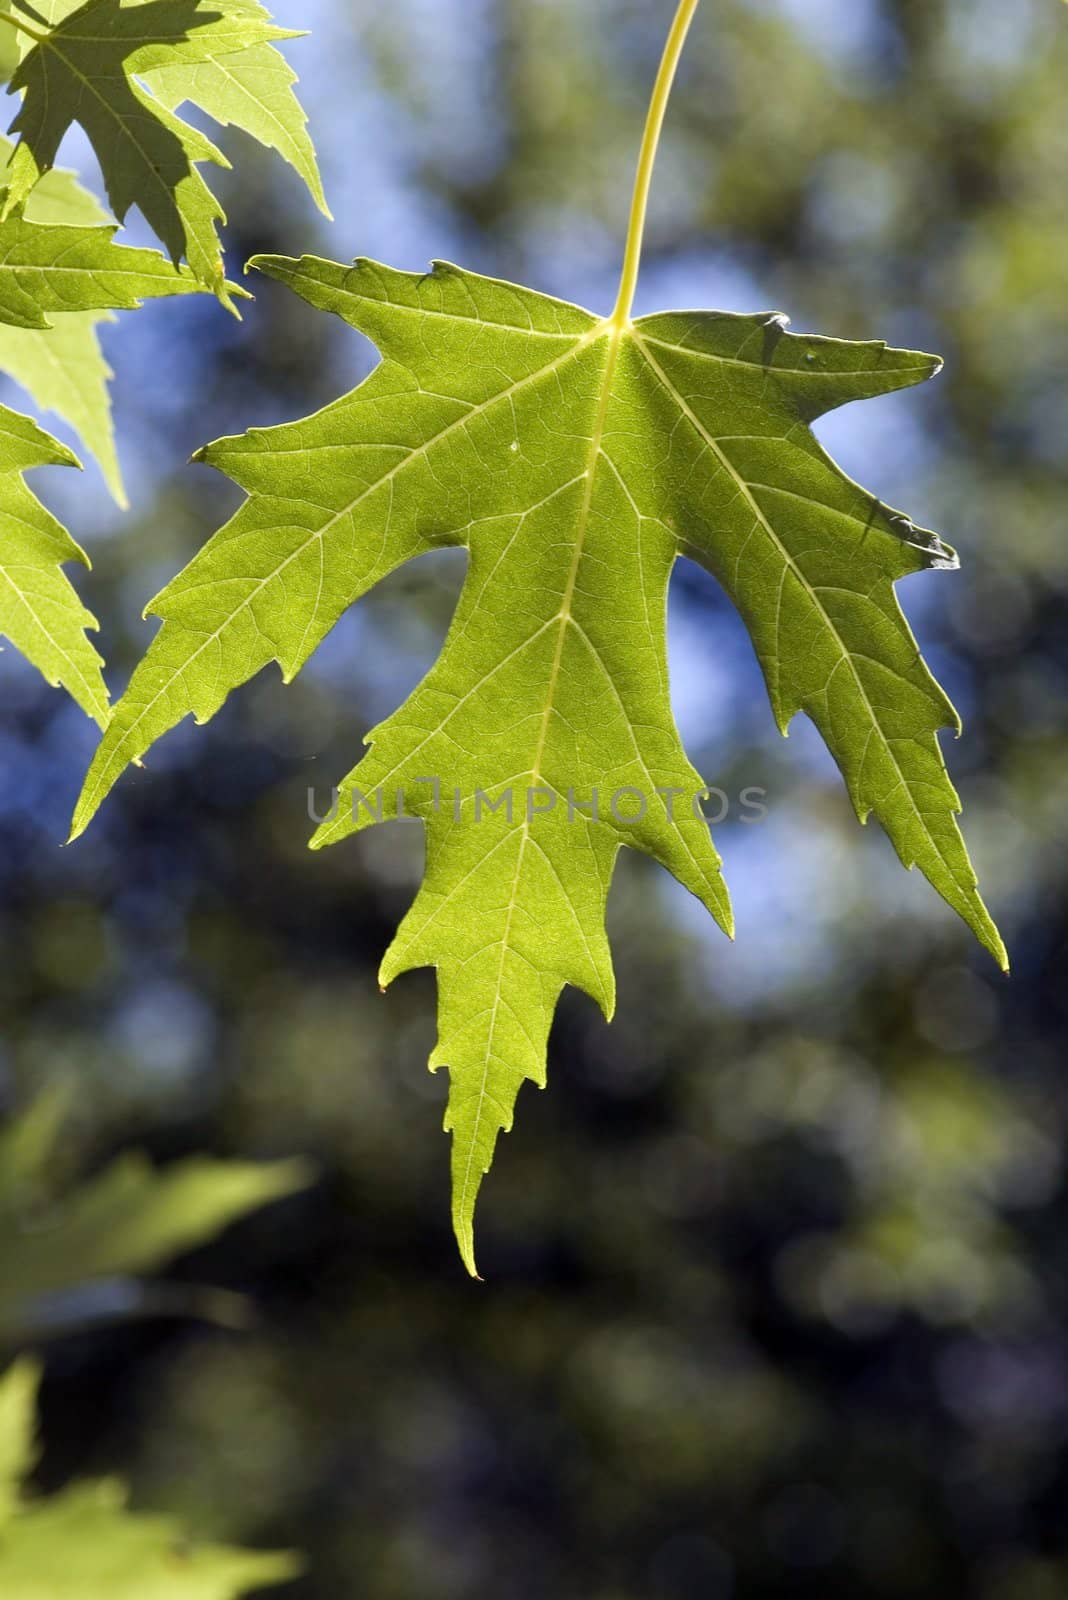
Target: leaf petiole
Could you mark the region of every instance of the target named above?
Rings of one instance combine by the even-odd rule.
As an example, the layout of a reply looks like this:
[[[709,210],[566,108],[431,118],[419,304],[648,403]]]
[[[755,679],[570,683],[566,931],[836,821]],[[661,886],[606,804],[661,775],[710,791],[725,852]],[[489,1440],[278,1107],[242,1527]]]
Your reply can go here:
[[[0,12],[0,19],[10,25],[15,29],[32,39],[38,44],[43,43],[47,36],[46,34],[9,12]]]
[[[621,329],[629,322],[638,276],[651,180],[666,110],[678,64],[699,0],[680,0],[665,46],[655,82],[645,125],[636,174],[618,296],[610,321]]]

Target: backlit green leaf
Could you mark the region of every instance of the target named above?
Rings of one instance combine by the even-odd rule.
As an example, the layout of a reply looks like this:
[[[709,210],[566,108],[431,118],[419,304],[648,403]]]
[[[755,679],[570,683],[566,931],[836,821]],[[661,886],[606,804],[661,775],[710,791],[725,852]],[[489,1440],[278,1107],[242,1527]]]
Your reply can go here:
[[[300,174],[321,212],[329,216],[314,148],[306,126],[307,118],[292,88],[298,79],[283,56],[272,44],[261,43],[190,66],[182,63],[167,64],[145,74],[145,79],[154,96],[173,112],[185,101],[197,105],[219,124],[238,126],[268,148],[273,148]],[[255,0],[213,0],[213,8],[236,20],[242,13],[252,19],[265,14]],[[295,32],[283,37],[300,37]]]
[[[92,765],[74,821],[80,832],[124,767],[184,716],[211,717],[231,690],[273,659],[291,679],[348,606],[386,574],[423,551],[461,545],[471,553],[465,590],[439,661],[404,706],[368,736],[369,752],[344,782],[339,810],[313,841],[324,846],[403,808],[427,823],[426,879],[382,966],[383,983],[414,966],[437,967],[441,1026],[431,1065],[449,1067],[455,1229],[470,1270],[475,1195],[524,1078],[544,1082],[546,1039],[562,986],[580,986],[610,1014],[615,996],[603,915],[616,854],[624,843],[661,861],[730,931],[731,913],[708,828],[691,806],[703,782],[687,760],[670,710],[665,639],[667,588],[680,555],[714,573],[745,617],[781,729],[802,709],[815,721],[839,764],[860,819],[876,813],[906,866],[917,865],[1000,963],[1005,950],[981,900],[954,814],[960,806],[943,764],[936,732],[957,718],[926,668],[892,591],[896,578],[957,564],[952,550],[846,478],[818,444],[808,424],[834,407],[919,383],[939,370],[934,356],[790,334],[779,315],[669,314],[622,322],[442,264],[423,277],[360,261],[351,269],[315,259],[263,258],[256,265],[375,341],[384,360],[359,389],[305,421],[221,441],[201,453],[247,491],[247,503],[149,607],[164,623],[119,705]]]
[[[48,328],[54,314],[113,308],[135,308],[148,298],[199,292],[203,288],[188,268],[176,266],[154,251],[114,245],[115,228],[35,224],[17,215],[0,222],[0,321],[22,328]]]
[[[184,256],[197,278],[233,306],[224,277],[216,230],[224,214],[197,167],[204,160],[229,165],[212,141],[177,117],[172,108],[188,99],[217,120],[242,126],[294,162],[322,204],[321,188],[303,113],[292,91],[293,76],[272,43],[295,35],[272,25],[267,12],[254,0],[90,0],[73,10],[67,0],[52,0],[40,15],[52,25],[25,55],[11,81],[9,92],[22,91],[25,100],[11,128],[21,136],[9,168],[5,217],[24,203],[38,180],[54,163],[62,137],[74,121],[83,127],[100,162],[110,203],[120,222],[137,205],[176,262]]]
[[[61,568],[74,560],[89,564],[83,551],[26,486],[22,474],[30,468],[47,465],[79,465],[71,452],[27,418],[0,405],[0,632],[39,669],[50,684],[65,687],[83,710],[103,726],[108,716],[108,698],[99,657],[85,634],[98,625],[83,606]]]
[[[121,507],[126,504],[114,437],[108,382],[112,374],[101,350],[97,330],[99,324],[113,319],[107,311],[89,311],[59,316],[50,329],[23,329],[0,323],[0,369],[20,384],[42,411],[53,411],[74,427],[86,449],[97,459],[111,493]]]
[[[108,382],[112,374],[100,348],[97,326],[112,319],[107,311],[67,311],[54,317],[51,327],[14,327],[0,320],[0,369],[24,387],[41,410],[55,412],[75,429],[87,450],[96,458],[114,498],[121,506],[126,504],[115,444]],[[47,226],[88,229],[109,223],[108,214],[71,172],[56,168],[44,175],[26,202],[26,221]],[[169,281],[172,293],[188,293],[191,286],[188,273],[178,273],[171,266],[169,280],[163,274],[155,279],[160,289]],[[0,153],[10,154],[14,146],[0,137]],[[1,237],[7,224],[0,224]]]

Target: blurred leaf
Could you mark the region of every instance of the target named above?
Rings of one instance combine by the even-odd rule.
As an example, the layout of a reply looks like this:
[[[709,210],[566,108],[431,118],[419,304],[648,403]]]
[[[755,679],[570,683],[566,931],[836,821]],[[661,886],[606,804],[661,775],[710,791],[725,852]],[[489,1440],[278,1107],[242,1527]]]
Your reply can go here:
[[[927,670],[893,593],[894,580],[916,570],[957,565],[953,551],[847,479],[820,447],[807,425],[837,405],[918,384],[940,368],[934,356],[788,334],[779,315],[664,314],[621,326],[556,300],[438,263],[430,276],[405,275],[364,260],[351,270],[318,259],[261,258],[255,264],[376,341],[385,359],[363,386],[309,420],[210,445],[201,458],[225,470],[251,497],[237,515],[149,607],[165,622],[122,700],[91,767],[73,825],[79,833],[125,765],[191,711],[203,722],[235,686],[275,659],[290,680],[352,601],[404,562],[437,547],[466,544],[472,553],[467,585],[441,659],[405,707],[368,737],[374,749],[344,781],[340,806],[313,841],[326,845],[404,808],[423,816],[428,828],[427,878],[382,967],[382,982],[423,964],[438,969],[441,1030],[430,1064],[450,1067],[454,1226],[470,1271],[475,1195],[524,1078],[544,1083],[547,1035],[562,986],[576,984],[612,1013],[615,987],[603,918],[615,857],[624,842],[655,856],[731,931],[731,913],[707,826],[690,808],[703,783],[681,747],[668,696],[665,621],[669,574],[684,554],[717,576],[745,616],[782,732],[799,709],[813,717],[842,770],[861,821],[874,809],[906,866],[919,866],[1000,962],[1005,950],[978,894],[936,735],[956,714]],[[447,806],[432,798],[427,773],[442,785]]]
[[[151,1270],[177,1254],[206,1242],[230,1223],[273,1200],[295,1193],[313,1180],[312,1167],[300,1160],[265,1163],[225,1162],[197,1156],[158,1171],[142,1154],[125,1154],[41,1216],[28,1211],[26,1201],[52,1153],[59,1130],[60,1107],[46,1100],[38,1103],[8,1131],[0,1148],[0,1223],[5,1237],[0,1259],[0,1329],[18,1329],[30,1319],[35,1302],[83,1284]]]
[[[0,1129],[0,1225],[17,1217],[18,1213],[45,1193],[48,1166],[69,1104],[70,1094],[63,1084],[41,1092],[22,1114],[8,1120]]]
[[[36,1421],[36,1398],[40,1375],[38,1363],[31,1359],[25,1358],[14,1363],[0,1381],[0,1528],[18,1506],[20,1481],[33,1469],[36,1459],[35,1425]]]
[[[290,1554],[248,1552],[221,1546],[192,1546],[176,1518],[127,1511],[125,1488],[110,1479],[73,1487],[45,1500],[23,1499],[18,1494],[18,1482],[33,1466],[34,1408],[39,1375],[36,1363],[20,1361],[0,1381],[0,1593],[12,1600],[185,1600],[232,1600],[253,1588],[284,1583],[299,1573],[301,1564]]]

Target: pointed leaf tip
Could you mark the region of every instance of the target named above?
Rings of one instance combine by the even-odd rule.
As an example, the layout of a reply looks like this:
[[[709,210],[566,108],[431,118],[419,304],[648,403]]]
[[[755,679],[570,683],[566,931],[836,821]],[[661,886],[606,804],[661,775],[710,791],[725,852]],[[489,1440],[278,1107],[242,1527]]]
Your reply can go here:
[[[454,1233],[462,1263],[470,1278],[477,1282],[484,1281],[477,1268],[474,1242],[473,1209],[468,1217],[454,1216]]]

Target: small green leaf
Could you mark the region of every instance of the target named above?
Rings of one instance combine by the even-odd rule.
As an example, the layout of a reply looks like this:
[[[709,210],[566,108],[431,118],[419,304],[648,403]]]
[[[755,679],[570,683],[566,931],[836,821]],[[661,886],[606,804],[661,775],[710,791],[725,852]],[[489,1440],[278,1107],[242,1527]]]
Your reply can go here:
[[[852,482],[818,444],[808,424],[836,406],[921,383],[941,366],[931,355],[786,333],[783,317],[692,313],[600,320],[577,307],[439,263],[423,277],[378,266],[265,257],[253,263],[376,342],[384,359],[364,385],[308,420],[217,442],[201,454],[247,491],[247,503],[149,607],[164,623],[122,699],[91,766],[73,823],[80,833],[123,768],[187,714],[209,718],[233,689],[273,659],[290,679],[352,602],[401,564],[433,548],[467,546],[468,579],[440,659],[403,707],[368,736],[369,751],[343,784],[340,808],[313,841],[327,845],[403,809],[427,823],[426,879],[382,966],[382,982],[418,965],[438,969],[439,1039],[430,1063],[449,1067],[455,1231],[471,1271],[474,1199],[524,1078],[544,1083],[546,1041],[560,989],[573,983],[611,1012],[614,986],[603,916],[616,855],[627,844],[665,865],[729,931],[732,917],[708,828],[691,807],[702,781],[687,759],[671,714],[666,655],[666,598],[673,565],[683,555],[714,573],[745,617],[781,729],[802,709],[816,722],[841,769],[860,819],[875,812],[906,866],[917,865],[1000,963],[1005,950],[977,890],[936,734],[957,717],[925,666],[894,594],[894,581],[914,571],[957,565],[952,550]]]
[[[52,685],[64,687],[87,714],[104,727],[108,716],[108,698],[100,659],[85,634],[98,625],[81,603],[61,567],[75,560],[89,566],[88,558],[67,532],[28,489],[21,474],[41,465],[79,465],[71,452],[27,418],[0,405],[0,630]]]
[[[0,322],[0,368],[22,386],[41,410],[54,412],[75,429],[86,449],[96,458],[114,498],[122,507],[126,503],[115,445],[108,384],[111,373],[100,348],[97,325],[113,319],[104,311],[66,313],[50,328],[15,328]],[[72,172],[55,167],[40,180],[26,204],[25,217],[31,222],[46,225],[93,228],[109,222],[109,215]],[[9,158],[15,145],[0,136],[0,157]]]
[[[265,9],[253,0],[149,0],[126,6],[119,0],[90,0],[73,10],[67,0],[52,0],[39,15],[53,26],[22,58],[8,92],[24,92],[24,102],[11,128],[21,136],[10,164],[4,218],[20,208],[55,160],[62,137],[74,121],[83,127],[100,162],[110,203],[120,222],[135,204],[176,262],[184,256],[196,277],[233,310],[231,291],[225,281],[216,230],[225,216],[198,169],[198,162],[229,163],[211,141],[168,109],[189,99],[220,120],[246,127],[296,163],[320,199],[317,171],[299,105],[291,92],[292,76],[272,43],[295,35],[272,25]],[[146,88],[158,73],[158,97]]]
[[[174,265],[155,251],[114,245],[114,226],[93,227],[35,224],[15,215],[0,223],[0,321],[22,328],[49,328],[52,314],[111,308],[136,308],[147,298],[202,292],[202,286],[188,268]]]
[[[112,374],[101,350],[97,329],[100,323],[114,320],[106,311],[65,311],[48,327],[14,327],[0,320],[0,368],[26,389],[39,409],[54,412],[74,428],[86,449],[96,458],[113,497],[124,508],[126,501],[116,450],[108,384]],[[48,172],[34,188],[25,208],[25,221],[45,227],[96,229],[109,222],[108,214],[71,171],[56,168]],[[188,293],[191,287],[204,288],[191,282],[188,272],[177,272],[171,265],[169,278],[156,270],[155,282],[161,294],[169,281],[172,293]],[[0,156],[15,149],[11,142],[0,137]],[[231,285],[231,292],[242,295],[246,292]],[[0,237],[8,225],[0,223]]]

